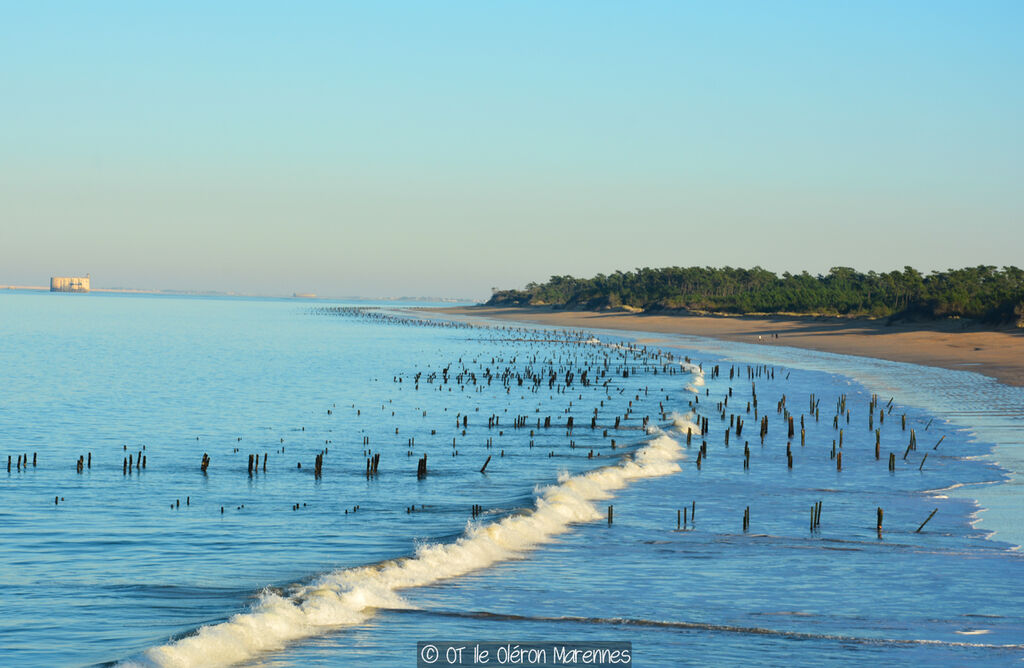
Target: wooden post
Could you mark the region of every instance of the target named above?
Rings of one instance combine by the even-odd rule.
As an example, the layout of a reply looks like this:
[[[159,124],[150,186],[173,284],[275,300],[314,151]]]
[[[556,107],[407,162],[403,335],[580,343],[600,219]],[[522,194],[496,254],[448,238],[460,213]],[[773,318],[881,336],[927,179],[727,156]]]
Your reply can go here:
[[[884,513],[882,508],[878,506],[876,515],[877,521],[877,532],[879,537],[881,537],[883,522]]]
[[[612,526],[613,520],[613,505],[609,505],[608,508],[608,524]]]
[[[480,470],[481,473],[484,473],[491,458],[491,456],[488,456],[484,464]]]
[[[930,514],[922,524],[916,529],[915,533],[920,533],[924,527],[937,512],[938,508],[935,508]]]

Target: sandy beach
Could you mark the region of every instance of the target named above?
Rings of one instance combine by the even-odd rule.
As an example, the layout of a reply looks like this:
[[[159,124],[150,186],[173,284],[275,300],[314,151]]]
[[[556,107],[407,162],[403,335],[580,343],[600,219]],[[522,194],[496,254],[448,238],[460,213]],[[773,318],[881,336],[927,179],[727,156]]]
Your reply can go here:
[[[980,373],[994,378],[1007,385],[1024,386],[1024,329],[1009,328],[995,329],[954,321],[886,325],[885,320],[797,317],[745,317],[629,314],[620,312],[565,311],[546,308],[498,308],[476,306],[439,309],[446,314],[473,316],[568,327],[690,335],[727,340],[790,346],[828,352],[863,356]]]

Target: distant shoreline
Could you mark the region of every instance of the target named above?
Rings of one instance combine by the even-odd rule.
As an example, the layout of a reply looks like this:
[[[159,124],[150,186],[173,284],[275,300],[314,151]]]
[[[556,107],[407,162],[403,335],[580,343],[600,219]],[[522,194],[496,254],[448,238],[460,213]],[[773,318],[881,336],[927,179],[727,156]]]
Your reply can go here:
[[[779,316],[706,316],[558,310],[547,307],[505,307],[473,306],[432,309],[446,314],[480,317],[586,329],[605,329],[698,336],[733,341],[789,346],[826,352],[861,356],[980,373],[1007,385],[1024,386],[1024,329],[984,327],[955,320],[887,325],[884,320],[875,320],[831,317]]]
[[[103,293],[172,296],[232,297],[243,298],[291,299],[305,301],[418,302],[449,303],[454,304],[471,302],[474,300],[448,297],[434,297],[426,296],[412,297],[408,296],[396,297],[338,296],[321,295],[312,293],[294,293],[287,295],[206,291],[172,290],[121,288],[93,288],[86,291],[78,292],[73,294]],[[50,292],[50,286],[0,285],[0,291],[29,291]]]
[[[227,296],[243,296],[232,293],[171,291],[163,290],[136,289],[128,288],[97,288],[93,287],[88,290],[79,292],[76,294],[103,293],[113,293],[159,295],[204,295]],[[0,285],[0,290],[11,290],[34,291],[51,292],[50,286],[31,286],[9,285]],[[71,292],[69,291],[57,291],[60,292]]]

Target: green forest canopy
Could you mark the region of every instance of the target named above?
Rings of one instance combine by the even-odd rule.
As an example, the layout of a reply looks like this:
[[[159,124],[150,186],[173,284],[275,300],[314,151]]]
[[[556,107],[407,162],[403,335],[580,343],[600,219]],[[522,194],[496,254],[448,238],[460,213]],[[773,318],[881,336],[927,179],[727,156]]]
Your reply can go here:
[[[900,271],[862,273],[849,267],[834,267],[825,275],[783,273],[779,276],[758,266],[751,269],[734,268],[690,267],[643,268],[585,279],[568,276],[552,276],[545,284],[530,283],[522,290],[496,290],[487,305],[502,306],[548,305],[565,308],[598,309],[626,306],[652,311],[670,309],[737,314],[767,313],[817,314],[874,317],[900,316],[924,318],[961,317],[996,322],[1024,323],[1024,270],[1014,267],[981,266],[922,274],[909,266]]]

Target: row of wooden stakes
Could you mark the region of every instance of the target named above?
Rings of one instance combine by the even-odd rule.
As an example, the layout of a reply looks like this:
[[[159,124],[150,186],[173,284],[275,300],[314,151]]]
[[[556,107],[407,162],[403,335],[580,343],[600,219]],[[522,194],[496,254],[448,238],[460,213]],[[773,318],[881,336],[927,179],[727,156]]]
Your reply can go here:
[[[689,524],[695,524],[695,501],[692,501],[690,509],[685,508],[677,510],[677,531],[685,530]],[[810,531],[815,531],[820,527],[823,502],[819,500],[811,507],[810,516]],[[742,530],[745,534],[750,528],[750,506],[746,506],[743,513],[742,524]],[[882,508],[878,507],[876,513],[876,528],[877,532],[881,537],[884,513]],[[932,510],[928,516],[914,532],[919,534],[924,527],[934,516],[938,512],[937,508]],[[607,508],[607,520],[609,525],[613,525],[614,513],[614,506],[610,504]],[[473,505],[473,517],[477,516],[483,512],[482,506]],[[689,510],[689,517],[687,517],[687,510]]]
[[[17,462],[17,470],[20,471],[23,466],[26,468],[28,467],[28,457],[27,453],[23,455],[18,455]],[[7,467],[7,472],[10,473],[12,468],[12,456],[8,454]],[[32,466],[36,468],[37,462],[37,453],[34,452],[32,458]]]

